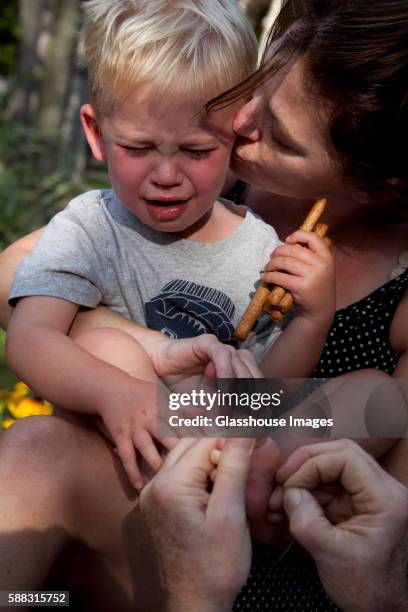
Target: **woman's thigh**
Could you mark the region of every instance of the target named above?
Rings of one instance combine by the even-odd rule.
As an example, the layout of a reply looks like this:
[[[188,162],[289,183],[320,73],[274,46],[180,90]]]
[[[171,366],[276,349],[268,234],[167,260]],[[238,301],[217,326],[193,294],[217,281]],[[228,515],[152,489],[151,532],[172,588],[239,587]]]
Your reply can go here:
[[[86,600],[86,610],[160,610],[160,596],[154,573],[150,545],[139,516],[136,492],[128,482],[125,473],[110,444],[81,417],[59,411],[53,417],[32,417],[15,424],[7,433],[0,435],[0,516],[1,532],[7,534],[8,561],[3,568],[5,584],[23,584],[20,588],[34,588],[36,580],[43,580],[55,558],[59,555],[58,571],[63,573],[71,585],[78,589],[80,599]],[[9,569],[18,565],[20,569],[11,582]],[[13,517],[11,523],[7,526],[6,516]]]

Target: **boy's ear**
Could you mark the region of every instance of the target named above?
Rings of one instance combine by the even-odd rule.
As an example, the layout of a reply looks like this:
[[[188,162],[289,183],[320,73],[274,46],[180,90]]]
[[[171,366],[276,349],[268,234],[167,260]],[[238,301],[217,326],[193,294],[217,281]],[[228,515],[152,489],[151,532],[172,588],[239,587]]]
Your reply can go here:
[[[97,161],[105,161],[106,157],[105,148],[101,131],[96,113],[93,107],[89,104],[84,104],[80,110],[80,117],[82,126],[88,143],[92,151],[93,155]]]

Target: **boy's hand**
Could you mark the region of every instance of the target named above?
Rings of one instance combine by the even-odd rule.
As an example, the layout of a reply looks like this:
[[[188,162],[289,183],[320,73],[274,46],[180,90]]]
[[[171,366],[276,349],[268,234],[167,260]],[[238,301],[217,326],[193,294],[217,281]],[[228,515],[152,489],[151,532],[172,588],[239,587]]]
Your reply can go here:
[[[155,383],[146,383],[142,386],[140,381],[133,382],[131,378],[126,389],[115,390],[108,398],[105,394],[98,404],[98,413],[102,420],[121,460],[128,477],[133,486],[137,489],[141,489],[145,483],[138,462],[136,451],[138,451],[154,472],[158,471],[162,464],[162,459],[154,441],[158,441],[169,451],[178,441],[174,433],[166,432],[174,437],[165,437],[166,431],[164,421],[158,429],[157,393],[161,391],[160,386]]]
[[[285,244],[276,248],[264,269],[264,273],[261,277],[263,281],[281,286],[292,293],[300,313],[309,318],[325,320],[334,316],[336,302],[335,285],[335,272],[332,254],[322,238],[314,233],[299,230],[288,236]]]

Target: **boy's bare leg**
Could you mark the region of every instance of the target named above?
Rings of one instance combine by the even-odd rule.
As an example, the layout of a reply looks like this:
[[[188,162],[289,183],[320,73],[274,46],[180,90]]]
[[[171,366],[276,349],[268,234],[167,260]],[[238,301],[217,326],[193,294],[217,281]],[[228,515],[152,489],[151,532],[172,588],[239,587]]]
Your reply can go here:
[[[130,375],[140,380],[155,382],[160,381],[147,354],[137,341],[124,331],[117,329],[107,327],[105,328],[99,328],[88,331],[76,337],[75,342],[98,358],[125,371]]]

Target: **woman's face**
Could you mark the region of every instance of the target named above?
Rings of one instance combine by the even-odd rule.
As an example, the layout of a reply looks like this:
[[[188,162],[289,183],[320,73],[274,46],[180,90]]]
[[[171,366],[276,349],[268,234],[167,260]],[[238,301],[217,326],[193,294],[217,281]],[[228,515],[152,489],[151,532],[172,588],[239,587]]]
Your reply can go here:
[[[341,167],[328,135],[328,108],[310,97],[305,90],[303,63],[298,59],[285,66],[256,91],[251,101],[241,108],[235,119],[234,128],[238,136],[232,160],[232,168],[239,177],[253,185],[274,193],[290,197],[311,198],[336,192],[344,188]]]

